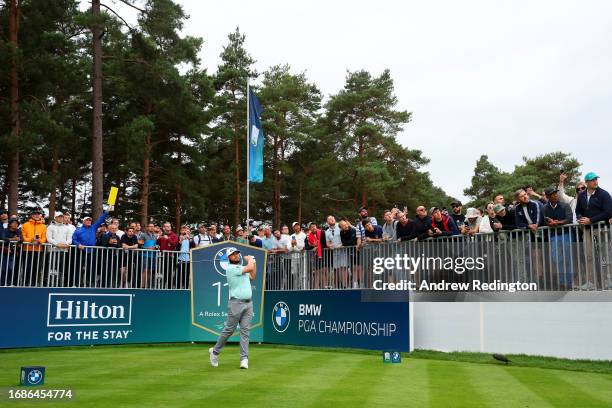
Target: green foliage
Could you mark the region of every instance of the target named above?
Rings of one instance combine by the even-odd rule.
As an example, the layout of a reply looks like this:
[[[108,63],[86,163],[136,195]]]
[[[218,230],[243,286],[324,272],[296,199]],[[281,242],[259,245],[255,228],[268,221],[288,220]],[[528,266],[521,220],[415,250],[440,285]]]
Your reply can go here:
[[[256,85],[255,59],[249,54],[245,35],[238,28],[229,34],[214,76],[203,70],[199,56],[204,40],[181,34],[187,17],[182,7],[174,0],[148,0],[141,2],[136,24],[129,28],[121,18],[104,8],[98,17],[80,9],[77,0],[22,0],[18,48],[21,133],[18,141],[11,139],[8,100],[0,97],[0,140],[7,155],[0,165],[0,184],[5,185],[6,158],[19,148],[21,160],[20,205],[25,206],[34,201],[46,206],[55,201],[57,209],[86,214],[90,210],[91,194],[92,54],[91,27],[102,27],[104,192],[112,185],[121,188],[116,213],[123,220],[147,218],[195,223],[206,219],[234,223],[245,217],[246,135],[246,85],[248,79],[265,107],[262,120],[266,137],[264,183],[251,186],[251,214],[257,218],[286,223],[296,220],[321,219],[329,213],[354,217],[357,204],[368,203],[374,213],[395,204],[413,207],[423,203],[445,204],[449,199],[420,168],[429,162],[421,153],[398,144],[396,137],[410,121],[412,114],[399,108],[390,72],[386,70],[377,76],[365,71],[347,72],[345,87],[322,106],[322,93],[304,72],[294,73],[288,64],[271,66]],[[0,3],[0,94],[7,95],[11,47],[7,41],[8,6]],[[6,191],[0,191],[0,205],[6,201]]]
[[[553,152],[531,158],[523,157],[523,163],[516,166],[511,173],[503,172],[488,160],[488,156],[482,155],[476,164],[470,187],[464,189],[464,194],[473,198],[468,205],[473,206],[483,206],[498,194],[503,194],[507,202],[513,201],[515,191],[528,186],[532,186],[536,192],[541,193],[548,186],[559,183],[559,177],[562,169],[568,177],[565,183],[566,193],[572,194],[573,187],[579,180],[579,171],[580,163],[568,153],[558,152]]]

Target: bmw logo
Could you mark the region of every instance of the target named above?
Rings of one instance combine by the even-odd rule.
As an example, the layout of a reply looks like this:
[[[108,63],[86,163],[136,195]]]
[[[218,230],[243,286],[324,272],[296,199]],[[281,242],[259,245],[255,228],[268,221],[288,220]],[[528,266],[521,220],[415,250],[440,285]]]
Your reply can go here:
[[[214,256],[213,261],[214,267],[217,273],[218,273],[222,276],[226,276],[226,270],[229,264],[228,254],[232,251],[236,249],[235,247],[226,247],[219,250]],[[242,263],[242,255],[241,257],[241,265]]]
[[[286,331],[289,326],[290,322],[290,310],[287,304],[282,301],[278,301],[275,305],[273,309],[272,316],[273,327],[277,332],[282,333]]]
[[[29,372],[28,376],[28,380],[30,384],[36,384],[40,382],[42,378],[42,374],[41,371],[37,370],[33,370]]]

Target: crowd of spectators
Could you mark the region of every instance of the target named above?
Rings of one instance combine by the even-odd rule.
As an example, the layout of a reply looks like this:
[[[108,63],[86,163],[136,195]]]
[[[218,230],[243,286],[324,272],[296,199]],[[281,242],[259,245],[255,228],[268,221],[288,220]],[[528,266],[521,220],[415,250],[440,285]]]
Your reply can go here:
[[[21,224],[16,214],[0,213],[0,239],[3,243],[0,285],[35,284],[37,280],[49,278],[38,274],[42,267],[41,254],[44,247],[51,247],[54,262],[64,265],[72,265],[77,272],[71,275],[65,272],[63,282],[65,286],[79,285],[104,286],[106,281],[114,281],[117,286],[150,287],[153,274],[160,272],[167,277],[163,286],[188,287],[189,249],[226,241],[233,241],[261,248],[272,254],[311,251],[320,259],[324,250],[345,247],[360,247],[387,242],[422,240],[524,229],[532,231],[534,236],[540,227],[554,228],[571,224],[587,225],[602,222],[612,223],[612,199],[609,193],[598,186],[598,176],[591,171],[575,188],[576,196],[565,193],[566,174],[561,175],[558,183],[545,189],[544,195],[538,195],[530,185],[516,191],[512,203],[506,204],[503,194],[497,194],[482,208],[469,207],[464,212],[462,203],[457,199],[450,203],[450,211],[445,207],[416,206],[414,217],[410,217],[405,206],[402,211],[397,207],[384,211],[382,224],[370,215],[366,206],[359,207],[357,220],[329,215],[321,226],[314,221],[307,224],[297,222],[275,229],[264,223],[251,222],[234,227],[212,223],[200,223],[193,232],[191,226],[183,225],[176,233],[169,222],[148,224],[143,227],[138,221],[122,225],[106,211],[95,220],[86,215],[76,227],[70,214],[56,211],[52,223],[46,225],[41,208],[33,209],[27,221]],[[87,267],[109,261],[117,265],[110,277],[102,279],[99,273],[81,274]],[[115,248],[117,254],[103,258],[96,248]],[[151,252],[166,253],[167,262],[160,264]],[[17,264],[28,273],[18,281],[14,271]],[[172,281],[177,263],[183,272]],[[22,244],[20,251],[22,260],[16,258],[17,247],[10,244]],[[137,255],[124,255],[131,250],[146,250]],[[346,273],[342,272],[342,281],[347,279]],[[341,259],[336,262],[342,266],[345,262]]]

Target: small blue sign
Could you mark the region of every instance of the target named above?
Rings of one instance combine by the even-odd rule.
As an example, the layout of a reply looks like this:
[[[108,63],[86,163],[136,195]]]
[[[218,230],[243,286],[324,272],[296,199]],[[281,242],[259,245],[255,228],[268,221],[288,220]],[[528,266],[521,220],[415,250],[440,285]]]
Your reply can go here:
[[[398,351],[383,351],[383,362],[386,363],[401,363],[401,353]]]
[[[20,385],[25,386],[35,386],[44,385],[45,367],[39,366],[25,366],[21,368]]]

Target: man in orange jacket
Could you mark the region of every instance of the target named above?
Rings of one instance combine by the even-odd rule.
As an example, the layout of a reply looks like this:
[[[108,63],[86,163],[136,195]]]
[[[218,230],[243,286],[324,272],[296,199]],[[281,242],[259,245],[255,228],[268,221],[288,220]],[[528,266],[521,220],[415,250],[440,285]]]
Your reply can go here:
[[[32,210],[30,219],[22,225],[23,247],[25,258],[22,282],[24,286],[36,286],[38,282],[39,270],[44,267],[44,253],[42,244],[46,243],[46,227],[44,219],[42,215],[42,210],[37,207]]]

